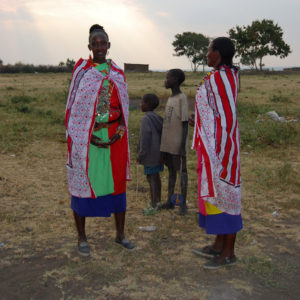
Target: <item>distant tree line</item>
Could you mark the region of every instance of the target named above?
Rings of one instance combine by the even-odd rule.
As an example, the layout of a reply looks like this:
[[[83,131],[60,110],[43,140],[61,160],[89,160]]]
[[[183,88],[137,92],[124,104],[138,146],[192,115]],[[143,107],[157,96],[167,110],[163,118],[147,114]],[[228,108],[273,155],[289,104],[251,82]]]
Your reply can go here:
[[[278,56],[282,59],[288,56],[291,51],[290,46],[283,41],[283,31],[279,25],[272,20],[264,19],[260,21],[259,20],[253,21],[251,25],[246,26],[231,28],[228,32],[229,37],[234,41],[236,48],[236,57],[240,57],[240,63],[253,69],[262,71],[264,65],[262,61],[264,57],[268,55],[273,56]],[[172,44],[175,52],[174,56],[186,56],[190,61],[192,70],[196,71],[201,64],[203,67],[207,64],[206,55],[209,44],[213,38],[207,37],[200,33],[188,32],[184,32],[181,34],[175,34],[175,40]]]
[[[72,72],[73,69],[75,65],[75,61],[72,59],[67,58],[66,62],[61,62],[57,65],[41,65],[25,64],[21,62],[18,62],[12,65],[13,64],[3,64],[3,62],[0,58],[0,73],[47,73],[51,72],[55,73],[60,72]]]

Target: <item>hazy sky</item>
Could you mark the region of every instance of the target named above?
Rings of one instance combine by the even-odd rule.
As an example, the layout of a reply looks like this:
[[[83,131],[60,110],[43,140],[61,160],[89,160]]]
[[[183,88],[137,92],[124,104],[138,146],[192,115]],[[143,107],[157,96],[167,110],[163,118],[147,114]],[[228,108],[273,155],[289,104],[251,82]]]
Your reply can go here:
[[[198,32],[211,37],[226,36],[229,29],[237,25],[249,25],[253,20],[266,18],[273,20],[281,26],[284,32],[284,40],[291,46],[292,52],[287,58],[282,60],[274,57],[268,57],[264,59],[265,66],[300,66],[300,39],[299,35],[300,21],[299,15],[300,7],[299,0],[206,0],[106,0],[0,0],[0,36],[1,40],[0,57],[4,64],[19,62],[38,64],[56,64],[69,58],[76,60],[81,57],[86,58],[90,55],[87,47],[88,41],[88,31],[90,26],[95,23],[102,24],[110,36],[111,46],[109,56],[122,67],[124,62],[131,63],[148,63],[151,70],[177,67],[185,69],[190,69],[189,61],[184,57],[175,57],[172,44],[175,34],[187,31]]]

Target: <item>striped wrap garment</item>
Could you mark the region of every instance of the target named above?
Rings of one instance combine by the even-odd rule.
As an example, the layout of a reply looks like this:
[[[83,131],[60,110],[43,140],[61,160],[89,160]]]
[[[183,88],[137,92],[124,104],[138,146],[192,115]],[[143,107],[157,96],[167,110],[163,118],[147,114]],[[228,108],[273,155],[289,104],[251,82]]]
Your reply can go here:
[[[203,80],[199,87],[196,95],[195,112],[195,122],[193,142],[193,148],[197,150],[199,163],[197,170],[199,178],[199,184],[198,188],[199,196],[204,200],[214,205],[222,211],[234,215],[240,214],[241,210],[241,187],[240,164],[240,140],[238,124],[236,113],[236,104],[238,96],[238,69],[223,66],[218,69],[208,74]]]

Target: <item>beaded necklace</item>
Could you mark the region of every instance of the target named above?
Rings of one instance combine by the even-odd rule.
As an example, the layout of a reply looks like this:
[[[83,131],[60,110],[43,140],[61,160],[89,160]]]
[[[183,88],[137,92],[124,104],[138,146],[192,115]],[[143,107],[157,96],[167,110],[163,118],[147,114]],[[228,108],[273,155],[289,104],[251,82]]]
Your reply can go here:
[[[214,71],[211,71],[207,73],[202,80],[198,86],[198,90],[202,84],[204,84],[205,81],[212,75]],[[219,70],[228,68],[230,67],[226,65],[222,65],[217,69]]]
[[[212,73],[211,71],[207,73],[202,80],[198,86],[198,90],[202,84],[204,84],[205,81],[209,78]]]
[[[107,121],[107,118],[109,114],[110,108],[110,101],[113,88],[113,83],[107,79],[108,83],[108,87],[107,84],[105,87],[105,81],[103,84],[100,92],[98,98],[98,100],[96,108],[96,116],[98,120],[98,121],[102,122],[103,121]],[[107,69],[99,71],[105,76],[106,76],[110,73],[111,67],[111,61],[109,58],[107,61],[107,65],[108,65]],[[93,66],[96,67],[100,64],[93,63]]]

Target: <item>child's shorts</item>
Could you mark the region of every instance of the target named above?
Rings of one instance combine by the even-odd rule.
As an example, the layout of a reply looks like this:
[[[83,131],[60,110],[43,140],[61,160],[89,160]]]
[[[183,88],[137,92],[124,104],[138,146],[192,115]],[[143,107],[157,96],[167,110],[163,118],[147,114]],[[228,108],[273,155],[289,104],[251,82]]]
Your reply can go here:
[[[155,174],[163,171],[164,170],[164,166],[162,165],[156,165],[158,166],[150,167],[144,166],[144,174],[147,175]]]

